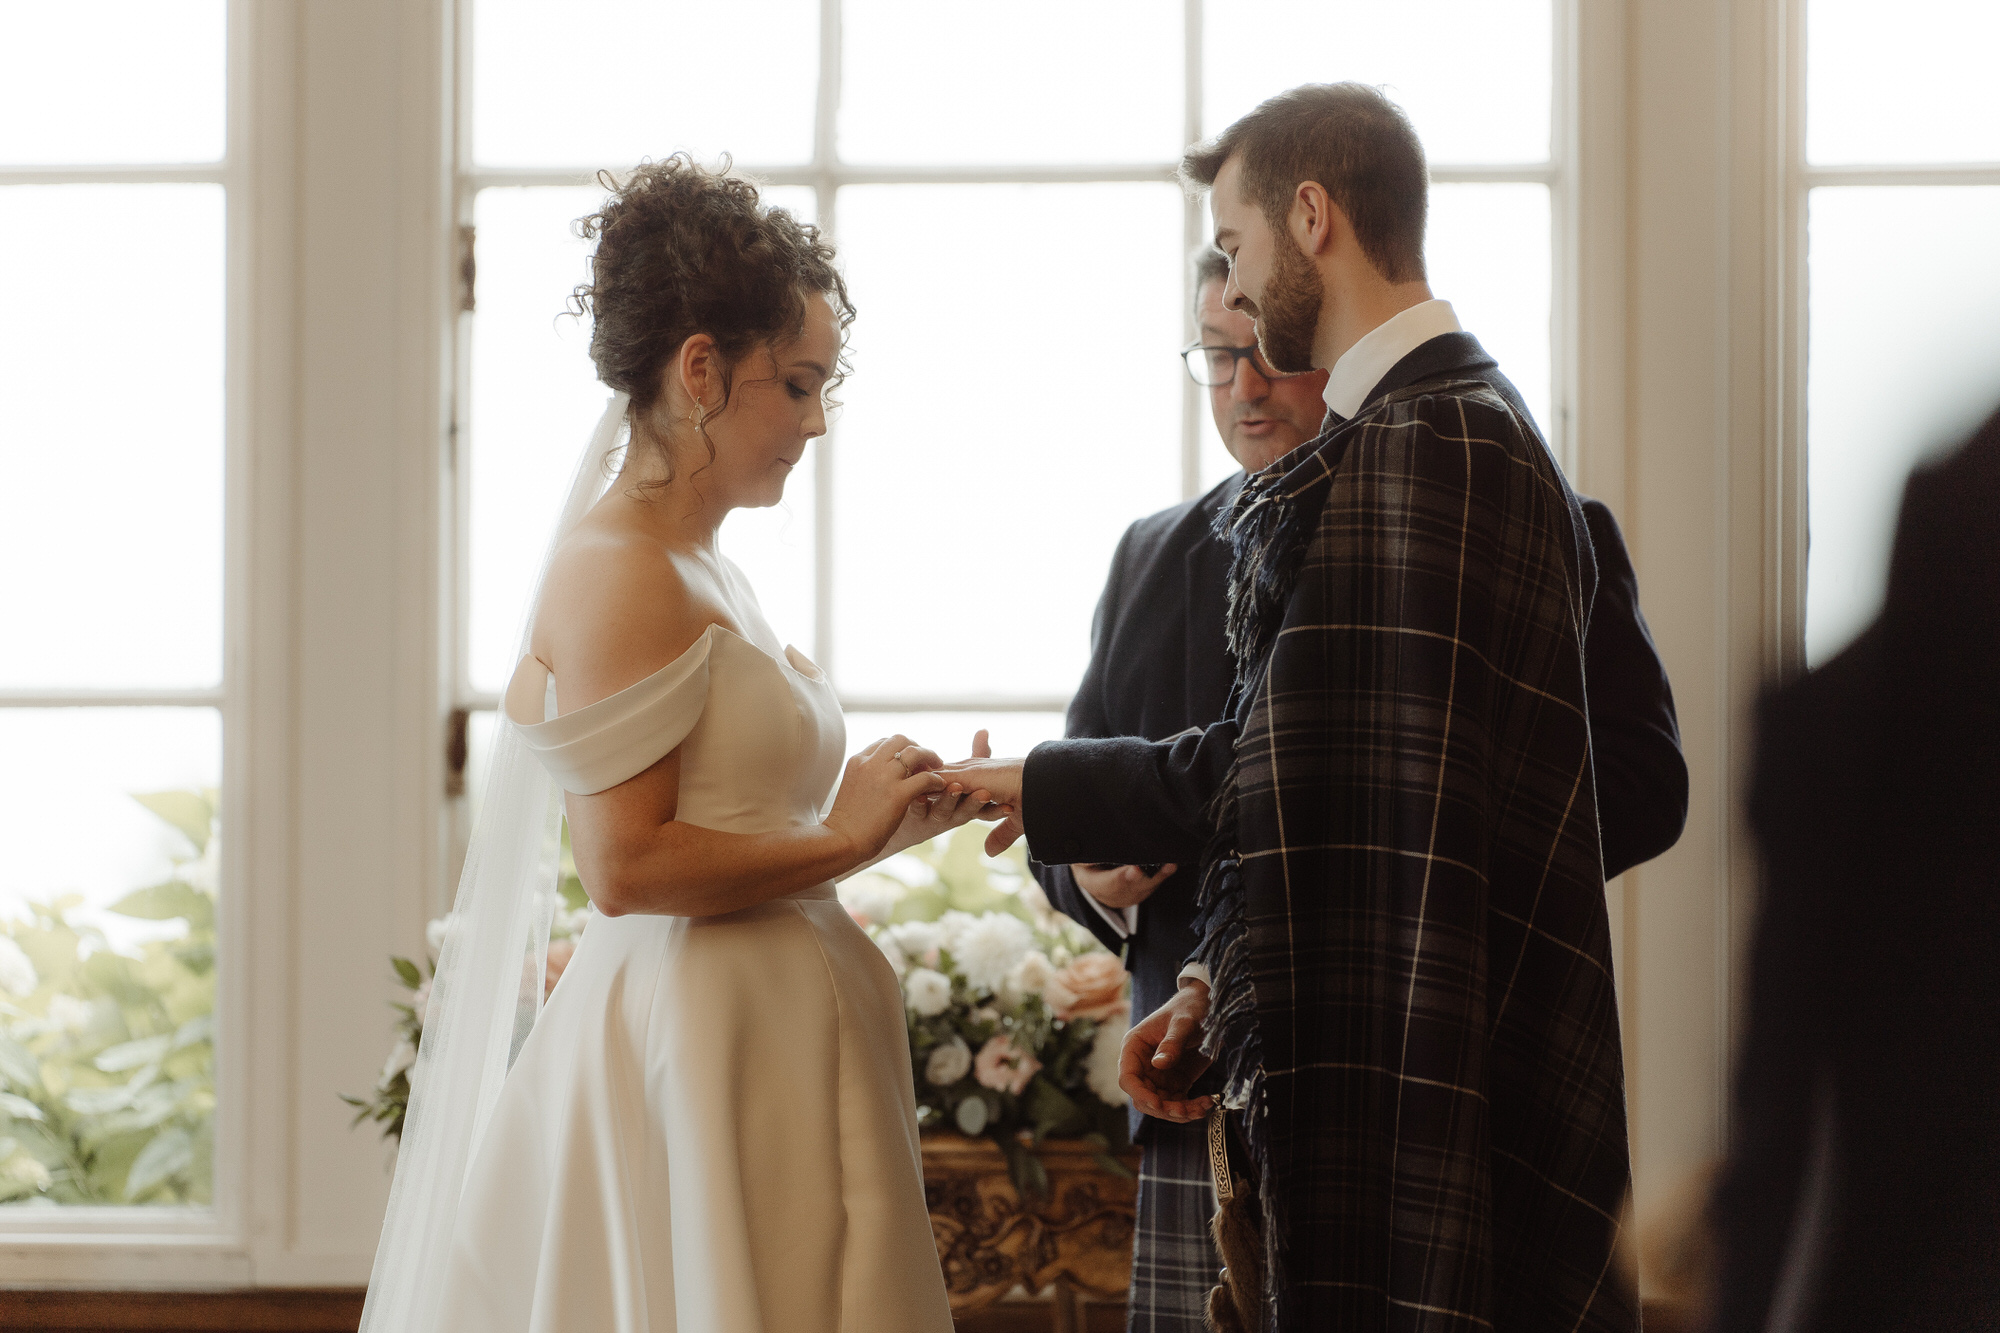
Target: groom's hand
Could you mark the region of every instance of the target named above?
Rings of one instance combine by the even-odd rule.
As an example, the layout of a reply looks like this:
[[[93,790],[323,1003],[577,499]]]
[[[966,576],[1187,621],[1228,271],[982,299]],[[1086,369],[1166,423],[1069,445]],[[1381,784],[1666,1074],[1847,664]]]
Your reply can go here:
[[[1199,1052],[1200,1038],[1210,1005],[1209,986],[1189,978],[1168,1002],[1129,1030],[1121,1050],[1119,1085],[1143,1114],[1183,1124],[1204,1117],[1214,1103],[1214,1097],[1187,1098],[1186,1092],[1212,1062]]]
[[[968,791],[983,791],[1004,817],[988,835],[985,844],[986,854],[997,856],[1016,841],[1024,832],[1021,820],[1021,793],[1024,759],[993,759],[978,754],[976,750],[987,748],[982,745],[976,747],[974,757],[938,770],[948,785],[955,783]]]

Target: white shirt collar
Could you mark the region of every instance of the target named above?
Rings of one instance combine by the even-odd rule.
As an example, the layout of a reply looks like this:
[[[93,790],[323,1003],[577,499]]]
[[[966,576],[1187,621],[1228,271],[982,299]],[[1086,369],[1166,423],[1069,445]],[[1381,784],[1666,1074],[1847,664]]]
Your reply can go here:
[[[1434,298],[1405,309],[1364,335],[1335,362],[1324,391],[1324,401],[1331,410],[1343,418],[1354,416],[1390,369],[1416,348],[1440,335],[1463,331],[1449,302]]]

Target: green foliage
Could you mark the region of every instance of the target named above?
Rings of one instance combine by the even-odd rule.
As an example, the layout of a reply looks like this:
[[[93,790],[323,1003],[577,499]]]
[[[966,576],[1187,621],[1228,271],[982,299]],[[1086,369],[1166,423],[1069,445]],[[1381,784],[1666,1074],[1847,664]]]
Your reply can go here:
[[[179,860],[172,880],[129,894],[109,910],[138,919],[185,922],[183,937],[147,942],[133,955],[115,952],[98,929],[69,919],[82,900],[73,895],[30,905],[28,919],[0,921],[0,932],[33,966],[35,986],[27,994],[0,997],[0,1202],[79,1204],[205,1204],[211,1201],[214,1106],[214,891],[204,885],[216,823],[215,792],[151,792],[134,798],[186,838],[194,854]]]

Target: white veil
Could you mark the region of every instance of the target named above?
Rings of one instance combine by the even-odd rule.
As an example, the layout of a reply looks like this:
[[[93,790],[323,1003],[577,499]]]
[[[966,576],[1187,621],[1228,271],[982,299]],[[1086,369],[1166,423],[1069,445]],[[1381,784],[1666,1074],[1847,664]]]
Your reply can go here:
[[[431,989],[394,1178],[361,1323],[362,1333],[428,1333],[435,1325],[463,1186],[496,1104],[505,1074],[539,1012],[548,936],[558,886],[560,807],[557,788],[502,710],[484,794]],[[580,460],[523,618],[520,655],[526,655],[529,624],[553,551],[607,488],[611,460],[625,439],[627,394],[613,395]]]

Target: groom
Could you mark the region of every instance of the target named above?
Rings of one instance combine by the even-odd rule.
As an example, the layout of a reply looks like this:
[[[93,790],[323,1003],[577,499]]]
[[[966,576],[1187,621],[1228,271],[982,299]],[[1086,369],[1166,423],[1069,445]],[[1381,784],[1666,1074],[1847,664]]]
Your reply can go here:
[[[1512,386],[1423,281],[1426,164],[1408,120],[1372,88],[1309,85],[1271,99],[1183,161],[1184,177],[1211,192],[1216,244],[1232,261],[1224,304],[1254,317],[1260,349],[1276,371],[1328,370],[1329,425],[1318,438],[1245,486],[1225,520],[1233,558],[1226,630],[1241,682],[1226,720],[1178,740],[1104,739],[1048,742],[1021,762],[973,762],[946,773],[1018,807],[992,845],[1025,831],[1040,862],[1201,863],[1200,942],[1176,996],[1132,1031],[1123,1082],[1149,1114],[1186,1122],[1210,1109],[1190,1086],[1215,1060],[1231,1135],[1247,1149],[1262,1260],[1232,1273],[1239,1288],[1263,1279],[1254,1321],[1268,1328],[1637,1328],[1636,1294],[1612,1260],[1629,1167],[1582,649],[1598,576],[1580,510]]]

